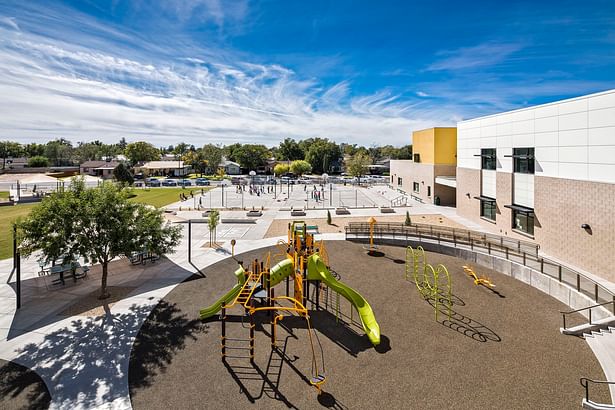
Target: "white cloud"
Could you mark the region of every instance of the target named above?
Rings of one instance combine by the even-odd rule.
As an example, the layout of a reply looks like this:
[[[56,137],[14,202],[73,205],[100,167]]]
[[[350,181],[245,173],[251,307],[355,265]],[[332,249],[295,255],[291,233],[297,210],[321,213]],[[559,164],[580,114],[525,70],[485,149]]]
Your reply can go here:
[[[502,43],[489,42],[470,47],[464,47],[454,50],[446,50],[438,53],[442,58],[428,66],[427,71],[438,71],[445,70],[449,71],[473,69],[481,67],[486,67],[498,64],[504,61],[511,55],[522,48],[522,44],[510,43]]]
[[[208,142],[228,143],[237,141],[275,144],[282,138],[290,136],[299,138],[321,136],[368,145],[377,140],[400,144],[407,143],[410,130],[430,125],[424,121],[424,111],[413,112],[411,104],[398,101],[398,97],[386,90],[365,96],[351,97],[351,83],[343,82],[325,89],[314,80],[304,80],[286,67],[247,62],[225,63],[211,62],[195,57],[188,57],[189,64],[172,63],[123,57],[104,50],[94,50],[26,33],[16,35],[0,27],[0,92],[3,97],[0,101],[0,133],[8,138],[26,141],[66,137],[76,140],[101,139],[111,142],[123,136],[130,140],[146,138],[159,146],[181,140],[198,145]]]
[[[416,94],[417,96],[425,98],[425,97],[429,97],[430,95],[422,91],[417,91]]]

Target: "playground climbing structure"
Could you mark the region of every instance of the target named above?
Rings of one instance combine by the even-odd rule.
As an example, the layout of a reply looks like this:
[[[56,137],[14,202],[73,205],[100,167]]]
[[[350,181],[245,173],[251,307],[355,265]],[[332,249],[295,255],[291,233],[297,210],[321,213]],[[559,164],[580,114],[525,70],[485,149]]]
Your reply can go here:
[[[375,345],[380,344],[380,329],[370,306],[360,294],[336,279],[329,269],[329,258],[323,241],[316,242],[307,225],[299,220],[289,224],[288,241],[277,241],[277,252],[272,258],[276,265],[271,266],[271,254],[267,254],[263,261],[254,260],[246,271],[241,261],[235,273],[238,283],[214,304],[200,311],[200,319],[207,319],[221,311],[221,351],[223,360],[232,357],[248,358],[254,364],[255,339],[254,334],[254,317],[257,312],[267,312],[271,326],[271,348],[276,350],[276,325],[287,315],[298,315],[306,320],[312,357],[310,384],[317,388],[319,395],[326,380],[324,355],[317,332],[313,329],[307,305],[310,301],[313,307],[319,309],[321,285],[325,285],[350,301],[358,312],[364,329],[370,341]],[[226,334],[227,316],[229,309],[239,308],[243,309],[242,324],[245,316],[249,317],[248,329],[250,334],[248,339],[230,339]],[[274,287],[285,281],[286,295],[276,297]],[[249,350],[248,356],[233,356],[228,352],[242,349]],[[230,346],[229,342],[248,342],[248,348]],[[315,282],[315,299],[310,299],[310,282]],[[317,355],[316,343],[320,349]],[[292,294],[290,285],[293,281]]]
[[[438,320],[440,308],[444,308],[450,321],[452,313],[452,286],[450,274],[447,269],[443,264],[439,264],[434,268],[432,265],[427,263],[424,249],[420,245],[416,249],[408,245],[406,250],[405,273],[405,279],[408,280],[411,272],[418,291],[425,300],[432,300],[435,313],[435,319]]]

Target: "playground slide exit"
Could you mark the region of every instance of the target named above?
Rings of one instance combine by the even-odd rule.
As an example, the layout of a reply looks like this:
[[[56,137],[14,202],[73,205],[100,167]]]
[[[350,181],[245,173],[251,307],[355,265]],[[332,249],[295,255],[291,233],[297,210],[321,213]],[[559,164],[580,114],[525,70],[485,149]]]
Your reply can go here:
[[[222,307],[225,303],[230,303],[236,298],[244,284],[246,279],[244,267],[240,266],[235,272],[238,282],[235,286],[213,304],[210,306],[199,311],[200,316],[201,320],[211,317],[220,311]]]
[[[308,258],[308,280],[318,280],[323,282],[329,287],[339,293],[353,304],[357,310],[361,319],[364,331],[374,346],[380,344],[380,329],[370,305],[360,294],[348,286],[336,280],[327,268],[325,264],[316,253]]]

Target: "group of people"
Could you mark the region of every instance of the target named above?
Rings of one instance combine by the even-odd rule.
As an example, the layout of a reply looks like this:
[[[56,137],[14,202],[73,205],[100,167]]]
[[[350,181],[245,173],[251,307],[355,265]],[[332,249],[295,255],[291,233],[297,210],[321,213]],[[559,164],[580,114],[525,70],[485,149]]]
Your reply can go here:
[[[255,195],[259,196],[265,193],[270,194],[274,193],[274,189],[273,187],[269,185],[265,186],[261,185],[262,186],[257,186],[253,184],[252,184],[248,187],[248,191],[250,195]],[[236,193],[241,193],[246,192],[246,187],[248,186],[243,185],[237,185],[236,188]]]

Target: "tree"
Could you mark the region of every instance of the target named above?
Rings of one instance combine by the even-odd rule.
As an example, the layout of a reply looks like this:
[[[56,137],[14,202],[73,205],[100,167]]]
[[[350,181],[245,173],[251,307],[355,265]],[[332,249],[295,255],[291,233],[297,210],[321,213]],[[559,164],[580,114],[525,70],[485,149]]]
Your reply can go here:
[[[44,156],[45,152],[45,145],[36,143],[29,143],[31,144],[26,144],[24,147],[25,152],[24,153],[26,157],[40,156]]]
[[[109,181],[93,188],[86,188],[83,179],[74,178],[69,189],[56,192],[42,201],[37,207],[33,208],[27,219],[20,223],[20,246],[24,255],[30,255],[37,250],[41,250],[47,262],[63,257],[64,263],[68,263],[78,256],[82,256],[87,262],[96,262],[101,264],[102,268],[100,299],[106,299],[109,295],[107,288],[108,266],[110,261],[119,256],[129,256],[134,252],[146,251],[161,254],[172,252],[175,246],[179,243],[181,227],[166,223],[162,215],[162,211],[128,199],[129,191]]]
[[[296,175],[302,175],[310,172],[312,168],[310,164],[307,161],[303,160],[294,160],[290,165],[290,172],[291,172]]]
[[[207,171],[208,173],[213,174],[217,171],[222,161],[223,156],[223,152],[222,148],[212,144],[207,144],[201,149],[204,162],[205,160]]]
[[[304,159],[305,154],[303,150],[299,144],[295,140],[291,138],[285,138],[279,145],[276,158],[279,160],[285,160],[290,161]]]
[[[158,160],[160,159],[160,151],[151,144],[146,142],[138,141],[127,145],[125,152],[126,157],[128,158],[132,165],[134,165],[140,162],[144,162]]]
[[[193,169],[201,174],[201,175],[207,171],[207,163],[204,157],[202,150],[198,150],[194,151],[188,151],[182,158],[185,164],[190,165]]]
[[[232,161],[238,162],[242,168],[249,171],[251,170],[255,170],[259,167],[265,165],[269,155],[269,151],[264,145],[256,144],[246,144],[239,147],[235,147],[232,152],[232,157],[228,158]]]
[[[290,168],[289,165],[279,163],[281,164],[276,164],[273,171],[276,176],[279,176],[288,173]]]
[[[305,160],[309,162],[312,167],[312,171],[317,174],[320,174],[324,172],[329,172],[333,163],[339,160],[341,156],[341,152],[339,147],[335,142],[320,138],[310,139],[301,141],[308,147],[306,153]]]
[[[0,156],[3,160],[2,169],[5,169],[6,163],[6,159],[10,157],[18,157],[24,154],[24,149],[21,144],[11,141],[0,141]]]
[[[411,226],[411,220],[410,216],[409,211],[406,211],[406,215],[404,225],[407,226]]]
[[[369,157],[365,154],[361,153],[357,153],[349,160],[347,166],[347,170],[350,175],[355,177],[359,177],[366,174],[368,169],[368,165],[371,163]]]
[[[218,210],[211,210],[209,214],[208,224],[210,235],[210,246],[212,246],[216,241],[216,230],[220,220],[220,215]]]
[[[132,185],[134,181],[133,177],[127,166],[122,163],[120,163],[114,168],[113,173],[114,177],[117,181],[126,185]]]
[[[49,165],[49,160],[47,157],[43,156],[35,156],[28,159],[28,167],[48,167]]]
[[[48,142],[45,147],[45,155],[50,161],[54,166],[61,166],[72,165],[73,148],[71,142],[63,138]]]

